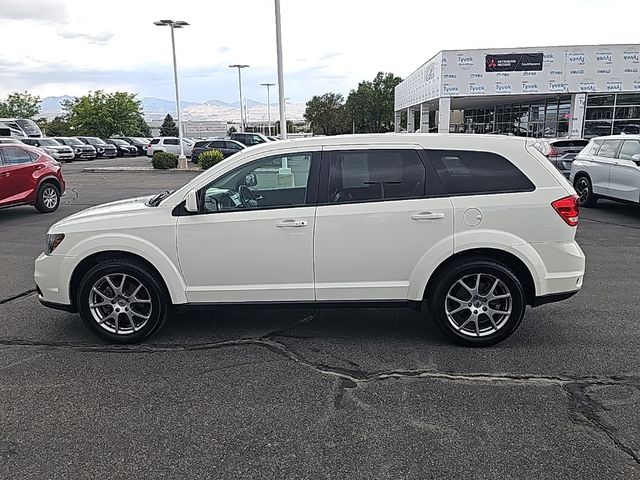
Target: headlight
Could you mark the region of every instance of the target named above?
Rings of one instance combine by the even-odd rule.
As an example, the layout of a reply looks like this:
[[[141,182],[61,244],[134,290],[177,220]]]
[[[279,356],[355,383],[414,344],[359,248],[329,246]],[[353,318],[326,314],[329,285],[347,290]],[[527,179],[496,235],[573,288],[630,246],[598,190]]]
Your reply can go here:
[[[82,153],[82,149],[80,148],[76,148],[75,151],[75,153],[80,154]]]
[[[44,150],[48,153],[52,155],[59,153],[57,151],[57,150],[45,147]]]
[[[58,247],[65,237],[65,234],[47,234],[45,249],[44,254],[49,255]]]
[[[97,150],[98,153],[102,153],[106,150],[102,147],[98,147]]]

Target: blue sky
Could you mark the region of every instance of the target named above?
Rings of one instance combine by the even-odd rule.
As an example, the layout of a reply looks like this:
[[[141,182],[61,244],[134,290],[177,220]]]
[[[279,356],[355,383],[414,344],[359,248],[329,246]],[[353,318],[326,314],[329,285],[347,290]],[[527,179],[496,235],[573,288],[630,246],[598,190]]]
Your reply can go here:
[[[227,66],[235,62],[252,65],[242,73],[245,97],[265,102],[266,92],[260,83],[276,81],[275,31],[273,0],[183,0],[131,1],[113,0],[105,4],[84,0],[0,0],[0,81],[0,98],[12,91],[26,89],[40,95],[80,95],[96,89],[133,91],[142,95],[172,99],[173,85],[169,30],[152,25],[153,21],[164,18],[186,20],[192,25],[176,33],[182,100],[200,102],[211,99],[237,101],[237,73]],[[378,0],[282,0],[285,79],[286,96],[294,102],[306,102],[312,95],[332,91],[347,94],[360,80],[372,78],[378,70],[391,71],[403,78],[439,50],[447,49],[639,42],[637,23],[640,6],[638,0],[566,0],[562,2],[543,0],[515,5],[512,1],[479,1],[435,2],[424,0],[402,0],[394,2]]]

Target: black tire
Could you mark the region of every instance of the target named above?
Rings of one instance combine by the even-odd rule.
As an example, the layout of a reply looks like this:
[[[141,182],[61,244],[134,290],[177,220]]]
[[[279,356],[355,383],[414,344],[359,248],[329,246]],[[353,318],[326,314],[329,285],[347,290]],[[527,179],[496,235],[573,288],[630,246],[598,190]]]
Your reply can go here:
[[[156,274],[143,264],[134,260],[113,258],[102,261],[90,269],[81,280],[76,299],[78,310],[86,326],[99,337],[111,343],[124,344],[137,343],[150,336],[160,329],[168,315],[170,305],[168,292]],[[125,305],[119,303],[117,291],[111,290],[110,294],[117,300],[102,295],[102,301],[116,306],[106,305],[91,309],[90,302],[96,298],[92,290],[95,287],[99,289],[103,278],[108,275],[116,279],[123,275],[127,276],[122,285],[115,284],[121,288],[123,296],[130,299],[140,294],[132,294],[135,287],[135,281],[143,285],[146,291],[142,290],[142,300],[146,303],[136,302],[149,307],[137,306],[135,310],[150,317],[143,323],[144,316],[134,317],[134,328],[132,328],[129,313],[124,312]],[[118,320],[112,318],[99,325],[99,317],[111,317],[113,313]],[[135,328],[136,320],[140,328]],[[116,314],[116,307],[120,309]],[[125,302],[124,298],[119,301]]]
[[[526,307],[526,299],[522,285],[512,270],[502,263],[487,258],[466,258],[453,263],[437,278],[435,287],[427,299],[429,310],[441,331],[456,343],[465,346],[484,347],[496,344],[508,338],[519,326],[523,319]],[[458,283],[462,279],[476,279],[478,274],[482,280],[479,286],[480,295],[476,301],[474,295]],[[468,292],[469,298],[462,298],[461,294],[455,293],[463,302],[456,302],[447,296],[456,289]],[[498,287],[501,295],[510,294],[510,299],[491,300],[485,302],[491,293],[495,293]],[[511,312],[505,316],[494,313],[492,323],[487,313],[482,311],[489,309]],[[479,329],[471,318],[475,311],[478,316],[477,325],[483,325]],[[493,284],[491,291],[486,287],[498,279],[500,283]],[[446,309],[451,308],[451,322]],[[456,305],[461,307],[459,314],[455,312]],[[464,319],[468,310],[470,315]],[[465,327],[465,322],[472,324]],[[453,323],[457,324],[459,328],[454,327]],[[492,327],[498,325],[497,330]]]
[[[51,182],[45,181],[39,187],[35,204],[35,208],[42,213],[50,213],[55,211],[58,209],[60,202],[60,190],[58,186]]]
[[[576,177],[574,181],[574,187],[579,196],[580,200],[580,205],[588,208],[595,207],[598,199],[597,195],[593,193],[591,180],[588,175],[582,174]]]

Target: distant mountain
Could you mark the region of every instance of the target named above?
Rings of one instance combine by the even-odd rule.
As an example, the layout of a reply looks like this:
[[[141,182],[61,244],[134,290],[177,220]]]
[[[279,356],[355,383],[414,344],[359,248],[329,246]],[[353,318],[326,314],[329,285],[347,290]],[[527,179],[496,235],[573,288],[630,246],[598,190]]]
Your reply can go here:
[[[46,97],[42,100],[41,105],[41,109],[40,113],[44,116],[54,115],[52,116],[58,115],[62,113],[62,102],[66,100],[71,100],[75,97],[65,95],[61,96]]]
[[[153,97],[143,97],[142,100],[143,111],[146,113],[176,113],[176,102]],[[181,101],[181,109],[184,109],[188,107],[194,105],[198,104],[194,102],[189,102]]]
[[[239,117],[239,102],[226,102],[221,100],[213,99],[202,103],[181,101],[181,113],[184,120],[200,120],[237,121]],[[147,120],[157,120],[163,118],[167,113],[176,114],[175,101],[152,97],[143,97],[141,101],[144,114]],[[62,101],[74,98],[66,95],[42,98],[41,109],[41,115],[48,118],[52,118],[62,113]],[[264,122],[268,117],[268,105],[251,99],[246,99],[247,118],[251,122]],[[305,108],[305,104],[295,104],[287,102],[286,106],[288,120],[302,120]],[[274,122],[278,116],[278,102],[271,102],[271,117]]]

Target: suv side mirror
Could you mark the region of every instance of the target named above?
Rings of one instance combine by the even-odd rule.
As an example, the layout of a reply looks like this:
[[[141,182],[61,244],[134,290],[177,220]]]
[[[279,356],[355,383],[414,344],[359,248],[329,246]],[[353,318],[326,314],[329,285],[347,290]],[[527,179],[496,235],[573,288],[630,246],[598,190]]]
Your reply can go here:
[[[185,201],[185,210],[190,213],[199,213],[198,200],[198,195],[196,190],[190,190],[187,194]]]
[[[634,154],[631,158],[631,160],[637,163],[640,162],[640,154]]]
[[[245,176],[245,180],[244,184],[248,187],[252,187],[257,185],[257,178],[255,174],[256,173],[250,173]]]

